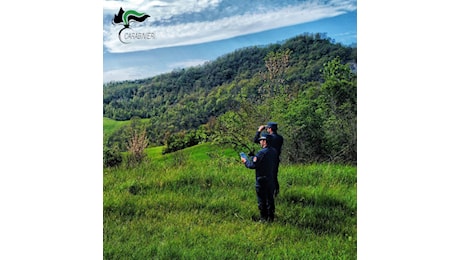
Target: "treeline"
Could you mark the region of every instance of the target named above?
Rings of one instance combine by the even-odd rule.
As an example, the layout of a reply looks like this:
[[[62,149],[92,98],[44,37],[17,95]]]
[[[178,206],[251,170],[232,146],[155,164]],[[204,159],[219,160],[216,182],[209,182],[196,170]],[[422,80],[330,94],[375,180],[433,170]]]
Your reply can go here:
[[[356,74],[353,69],[356,65],[357,49],[334,43],[323,34],[305,34],[291,39],[279,44],[274,44],[264,47],[253,47],[241,49],[200,66],[184,69],[142,80],[108,83],[104,85],[104,116],[118,120],[128,120],[132,118],[150,118],[150,122],[145,127],[150,145],[166,145],[165,153],[202,142],[211,141],[233,146],[237,150],[245,149],[249,152],[258,148],[250,142],[257,126],[271,120],[276,120],[280,125],[280,133],[285,136],[286,142],[283,154],[285,160],[291,162],[336,161],[356,164]],[[126,141],[129,137],[124,129],[105,138],[105,147],[127,150]]]

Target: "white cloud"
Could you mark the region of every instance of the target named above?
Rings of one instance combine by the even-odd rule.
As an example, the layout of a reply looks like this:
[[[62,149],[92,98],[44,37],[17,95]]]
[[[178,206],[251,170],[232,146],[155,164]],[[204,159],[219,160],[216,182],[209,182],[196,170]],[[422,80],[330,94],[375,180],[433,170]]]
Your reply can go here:
[[[104,11],[104,14],[108,14],[117,13],[121,6],[125,10],[133,9],[142,12],[146,12],[150,14],[153,19],[161,19],[172,16],[190,12],[199,12],[207,8],[212,7],[217,5],[222,1],[216,0],[205,0],[191,1],[187,0],[183,1],[171,0],[158,1],[158,0],[153,1],[145,0],[131,0],[127,1],[104,1],[103,7]]]
[[[169,64],[168,67],[170,69],[183,68],[195,66],[201,65],[210,60],[198,59],[194,59],[192,60],[186,60]]]
[[[308,22],[339,15],[347,12],[356,10],[356,0],[330,1],[325,5],[314,0],[306,3],[281,7],[276,3],[269,1],[271,6],[256,5],[252,10],[250,3],[245,3],[243,8],[239,8],[236,14],[235,5],[227,4],[218,10],[223,1],[212,0],[190,1],[138,1],[134,4],[130,2],[117,2],[111,1],[103,5],[105,12],[110,14],[118,11],[121,5],[126,10],[130,8],[147,13],[151,16],[146,23],[133,25],[132,30],[136,32],[152,32],[156,35],[154,40],[136,40],[129,44],[122,44],[118,38],[118,33],[123,27],[110,24],[104,24],[104,46],[111,52],[115,53],[147,50],[166,47],[195,44],[231,38],[236,36]],[[190,18],[191,13],[197,15]],[[111,9],[110,13],[105,11]]]
[[[146,67],[129,67],[127,68],[110,70],[108,71],[104,71],[103,76],[104,83],[114,81],[132,80],[146,78],[154,76],[164,72],[166,71],[154,71],[154,69]]]

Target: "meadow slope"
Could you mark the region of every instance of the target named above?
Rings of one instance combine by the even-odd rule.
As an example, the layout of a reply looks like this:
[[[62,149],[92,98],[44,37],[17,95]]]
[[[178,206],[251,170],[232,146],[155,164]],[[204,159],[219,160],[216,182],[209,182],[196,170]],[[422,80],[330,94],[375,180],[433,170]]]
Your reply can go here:
[[[221,149],[209,144],[202,144],[172,154],[162,155],[159,147],[147,149],[148,161],[134,168],[104,168],[104,217],[103,221],[104,259],[295,259],[357,259],[357,177],[356,167],[330,164],[300,165],[281,165],[279,178],[282,190],[276,200],[276,218],[274,223],[260,223],[254,220],[258,215],[254,184],[254,171],[244,168],[235,152],[228,149]]]

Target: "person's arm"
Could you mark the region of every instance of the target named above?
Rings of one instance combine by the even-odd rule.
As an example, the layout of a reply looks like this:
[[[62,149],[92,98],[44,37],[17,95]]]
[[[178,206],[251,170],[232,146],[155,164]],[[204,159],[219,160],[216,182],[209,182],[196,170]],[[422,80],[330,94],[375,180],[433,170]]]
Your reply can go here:
[[[253,156],[255,157],[251,157],[249,160],[245,160],[245,162],[244,162],[246,167],[250,169],[255,169],[257,167],[256,164],[257,160],[257,156]]]
[[[248,158],[250,159],[244,162],[246,167],[250,169],[255,169],[259,167],[262,162],[265,155],[265,152],[262,150],[255,155],[255,156]]]
[[[253,140],[255,144],[256,143],[259,143],[258,139],[260,138],[261,131],[262,132],[265,128],[265,126],[264,125],[260,125],[258,129]]]

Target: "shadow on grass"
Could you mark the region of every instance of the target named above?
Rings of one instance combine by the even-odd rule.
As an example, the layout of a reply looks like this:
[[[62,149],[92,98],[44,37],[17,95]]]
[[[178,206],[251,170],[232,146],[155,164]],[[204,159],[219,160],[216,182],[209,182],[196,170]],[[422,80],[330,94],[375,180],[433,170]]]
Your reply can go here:
[[[314,197],[312,196],[304,196],[289,194],[291,195],[286,195],[279,199],[279,203],[283,203],[287,210],[280,215],[277,221],[283,223],[293,225],[299,228],[310,230],[316,234],[349,234],[352,232],[356,232],[356,208],[353,208],[347,205],[347,203],[341,200],[330,196],[324,195]]]

